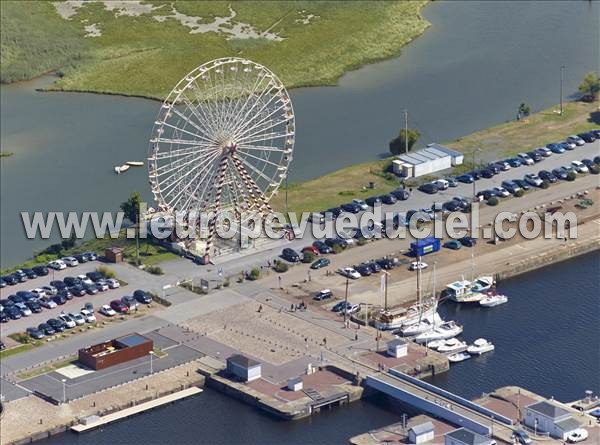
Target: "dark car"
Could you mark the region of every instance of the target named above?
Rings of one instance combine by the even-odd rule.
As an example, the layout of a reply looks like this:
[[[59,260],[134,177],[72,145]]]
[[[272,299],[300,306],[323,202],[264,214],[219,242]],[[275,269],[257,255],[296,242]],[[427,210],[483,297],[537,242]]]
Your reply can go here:
[[[15,295],[10,295],[8,298],[13,304],[22,303],[26,302],[25,301],[21,295],[19,294]]]
[[[361,264],[354,266],[354,268],[361,276],[370,276],[372,273],[371,269],[368,265],[364,264]]]
[[[463,246],[468,247],[472,247],[476,245],[476,239],[473,238],[469,236],[464,236],[466,237],[463,237],[458,240]]]
[[[1,312],[0,310],[0,323],[4,323],[8,322],[10,318],[6,312],[4,311],[6,310],[2,310]]]
[[[135,290],[133,294],[133,297],[139,302],[143,304],[148,304],[152,302],[152,298],[150,294],[148,292],[141,290]]]
[[[526,181],[523,179],[514,179],[513,182],[519,186],[521,188],[526,191],[531,189],[531,185]]]
[[[559,145],[565,150],[570,150],[568,151],[574,150],[575,147],[569,143],[565,142],[564,142],[557,144]]]
[[[425,183],[427,184],[422,184],[418,189],[423,192],[429,194],[434,194],[438,193],[439,190],[437,186],[433,184],[429,183]]]
[[[588,169],[594,166],[594,162],[592,160],[588,159],[582,159],[581,161],[584,165],[588,167]]]
[[[516,168],[521,166],[522,164],[521,160],[517,158],[509,158],[511,159],[507,159],[506,161],[511,167]]]
[[[332,298],[334,296],[333,295],[332,291],[328,289],[325,289],[320,291],[313,296],[313,300],[317,301],[321,301]]]
[[[448,177],[446,178],[449,187],[456,187],[458,186],[458,182],[456,178],[452,177]]]
[[[39,276],[47,276],[49,273],[49,269],[45,266],[39,265],[40,266],[35,266],[31,269]]]
[[[329,266],[331,262],[328,258],[320,258],[312,263],[310,267],[312,268],[310,269],[319,269],[323,267]]]
[[[532,443],[532,440],[524,431],[520,430],[515,430],[512,434],[512,436],[519,444],[524,445],[528,445]]]
[[[38,277],[38,275],[31,269],[26,268],[21,270],[24,272],[28,279],[34,279]]]
[[[1,277],[0,278],[0,288],[5,288],[7,285],[6,281]]]
[[[341,207],[343,211],[355,214],[360,212],[361,210],[360,206],[354,203],[345,203],[347,204],[343,204]]]
[[[282,252],[282,257],[286,260],[290,262],[296,262],[300,261],[300,257],[298,253],[294,250],[290,248],[284,248]]]
[[[25,303],[32,300],[36,300],[37,299],[36,295],[29,291],[20,291],[16,292],[16,295],[20,297]]]
[[[527,155],[537,163],[543,160],[543,156],[538,152],[534,150],[532,151],[527,152]]]
[[[552,170],[552,174],[558,179],[562,180],[566,180],[568,176],[568,174],[567,170],[561,167],[560,167]]]
[[[373,197],[368,197],[365,201],[366,204],[372,207],[381,204],[381,198],[378,196],[371,196]]]
[[[364,264],[367,264],[370,268],[372,273],[377,273],[381,271],[381,267],[377,262],[373,261]]]
[[[600,164],[600,156],[595,156],[593,160],[594,164]]]
[[[76,286],[77,285],[81,285],[82,283],[81,279],[77,278],[79,277],[74,277],[68,276],[64,278],[63,281],[68,287]]]
[[[26,333],[31,337],[36,340],[43,339],[45,336],[43,332],[39,329],[36,327],[30,327],[26,329]]]
[[[538,176],[544,181],[546,181],[550,183],[556,183],[557,181],[557,177],[550,172],[545,170],[543,170],[538,173]]]
[[[96,282],[102,279],[106,279],[105,278],[104,274],[100,272],[93,271],[91,272],[86,273],[86,276],[92,280],[94,282]]]
[[[472,175],[464,174],[465,175],[461,175],[456,178],[457,180],[458,181],[462,183],[470,184],[474,182],[474,179]]]
[[[465,210],[469,208],[471,204],[471,202],[465,198],[464,197],[456,196],[457,197],[453,197],[452,200],[458,203],[461,208],[461,209]]]
[[[494,171],[491,169],[489,168],[485,168],[487,169],[483,169],[480,173],[482,178],[490,179],[491,178],[494,176]]]
[[[126,313],[129,311],[129,307],[126,304],[119,300],[114,300],[110,302],[110,307],[118,313]]]
[[[69,286],[66,284],[61,280],[54,280],[50,282],[50,285],[56,288],[58,290],[65,289]]]
[[[487,200],[491,198],[492,197],[497,196],[497,192],[494,190],[482,190],[478,192],[477,192],[476,196],[481,197],[479,196],[483,197],[484,200]]]
[[[313,246],[322,254],[328,254],[333,252],[332,248],[324,242],[319,240],[318,240],[314,242],[313,241]]]
[[[389,193],[392,195],[398,200],[406,200],[410,197],[410,193],[406,190],[402,189],[397,189]]]
[[[394,263],[391,259],[387,258],[384,258],[377,260],[378,265],[379,264],[381,268],[385,270],[389,270],[393,269],[394,265]]]
[[[67,300],[64,296],[58,294],[50,298],[58,305],[63,305],[65,304]]]
[[[21,313],[19,309],[14,305],[9,305],[11,306],[7,306],[4,310],[7,315],[12,319],[20,319],[21,317]]]
[[[329,238],[325,240],[325,243],[333,249],[333,247],[337,245],[343,248],[347,247],[347,242],[344,240],[338,237],[339,238]]]
[[[459,250],[462,246],[461,242],[457,240],[449,240],[443,244],[443,247],[448,248],[454,250]]]
[[[83,287],[88,295],[96,295],[99,291],[98,287],[94,284],[84,284]]]
[[[59,295],[63,297],[68,300],[74,299],[73,298],[73,293],[67,288],[63,289],[62,289],[57,292],[57,295]]]
[[[474,170],[467,173],[467,175],[469,175],[476,181],[480,179],[481,177],[480,171],[476,170]]]
[[[96,252],[91,251],[87,251],[83,253],[88,256],[88,260],[90,261],[94,261],[98,259]]]
[[[74,285],[69,288],[69,290],[73,296],[80,297],[86,295],[86,291],[82,285]]]
[[[16,270],[12,275],[16,277],[19,282],[26,282],[28,279],[27,275],[25,272],[21,270]]]
[[[491,170],[494,175],[499,173],[503,168],[503,166],[501,167],[498,165],[494,163],[491,163],[493,164],[489,164],[486,168],[485,166],[485,170]]]
[[[42,323],[38,325],[38,329],[41,331],[46,335],[51,336],[49,335],[53,335],[57,332],[55,330],[50,324],[46,323]]]
[[[33,300],[25,303],[28,308],[30,309],[32,313],[38,313],[42,312],[42,308],[40,304],[37,301]]]
[[[65,323],[61,320],[54,318],[50,318],[52,319],[48,319],[46,323],[52,327],[55,331],[56,332],[63,332],[65,331],[67,327]]]
[[[591,143],[595,141],[596,139],[596,137],[594,133],[590,132],[585,132],[587,133],[582,133],[577,135],[587,143]]]
[[[9,285],[15,285],[19,282],[17,277],[11,274],[12,275],[3,276],[2,279]]]
[[[519,190],[522,188],[515,182],[510,180],[506,180],[502,182],[501,186],[505,188],[509,193],[514,194]]]
[[[89,257],[88,255],[84,253],[79,253],[81,254],[74,254],[73,257],[77,259],[80,264],[83,263],[85,263],[89,261]]]
[[[342,212],[342,208],[340,207],[334,207],[336,208],[331,208],[325,211],[324,213],[326,217],[326,218],[333,219],[337,218]]]
[[[565,148],[562,144],[555,143],[551,143],[546,145],[546,147],[554,153],[556,154],[560,154],[565,152]]]
[[[451,200],[452,201],[445,202],[440,208],[449,212],[454,212],[458,211],[462,209],[460,205],[457,201]],[[434,207],[434,211],[438,210],[437,206],[435,209]]]
[[[383,204],[390,205],[396,203],[397,201],[396,197],[392,194],[391,193],[389,194],[383,195],[381,196],[381,200]]]

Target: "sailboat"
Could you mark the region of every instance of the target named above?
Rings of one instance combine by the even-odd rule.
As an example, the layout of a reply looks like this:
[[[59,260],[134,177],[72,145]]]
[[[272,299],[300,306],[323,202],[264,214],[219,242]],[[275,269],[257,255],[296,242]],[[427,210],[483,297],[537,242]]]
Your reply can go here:
[[[437,326],[439,326],[443,321],[437,312],[436,284],[436,266],[434,262],[433,269],[433,290],[432,294],[433,308],[433,313],[426,315],[423,314],[423,305],[421,304],[421,315],[418,321],[413,324],[407,324],[400,329],[401,336],[414,336],[430,330]],[[417,272],[417,293],[418,301],[421,301],[420,275],[421,271],[420,268]]]

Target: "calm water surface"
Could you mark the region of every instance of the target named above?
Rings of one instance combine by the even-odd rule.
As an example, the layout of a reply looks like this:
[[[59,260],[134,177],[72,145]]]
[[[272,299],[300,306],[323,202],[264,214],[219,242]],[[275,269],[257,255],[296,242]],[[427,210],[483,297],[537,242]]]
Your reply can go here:
[[[440,309],[446,318],[457,320],[465,326],[464,338],[470,341],[480,336],[495,342],[496,350],[484,356],[453,365],[450,371],[433,379],[433,383],[469,398],[505,385],[519,385],[548,397],[553,396],[562,402],[579,399],[587,388],[600,393],[600,296],[598,292],[600,276],[600,251],[500,283],[499,290],[509,295],[510,301],[504,306],[486,310],[448,304]],[[275,444],[322,445],[345,444],[351,436],[401,420],[401,410],[382,397],[350,404],[297,422],[280,421],[212,390],[207,390],[196,397],[110,426],[105,429],[78,436],[70,433],[44,441],[39,445],[162,444]]]
[[[584,1],[512,2],[438,1],[425,8],[424,15],[433,25],[428,31],[405,48],[398,58],[362,68],[343,76],[338,87],[302,88],[292,92],[297,119],[297,143],[291,173],[292,182],[311,178],[353,163],[370,160],[387,151],[387,144],[403,124],[402,109],[408,107],[411,127],[417,127],[422,133],[421,143],[450,140],[496,123],[514,118],[518,104],[525,100],[535,111],[559,102],[559,66],[567,65],[566,93],[574,92],[585,72],[598,69],[599,3]],[[33,89],[48,79],[1,87],[1,145],[3,150],[16,152],[15,156],[1,160],[0,247],[1,268],[26,258],[50,242],[43,240],[26,240],[19,215],[21,211],[114,211],[133,189],[149,198],[145,169],[138,168],[117,177],[112,168],[127,160],[145,160],[148,136],[160,104],[147,100],[75,93],[37,93]]]

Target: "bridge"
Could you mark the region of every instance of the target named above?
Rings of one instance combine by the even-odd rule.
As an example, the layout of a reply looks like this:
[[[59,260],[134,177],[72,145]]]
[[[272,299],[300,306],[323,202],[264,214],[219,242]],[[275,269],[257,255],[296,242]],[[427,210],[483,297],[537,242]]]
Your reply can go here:
[[[379,391],[391,397],[431,415],[444,420],[459,427],[464,427],[479,434],[496,437],[510,443],[513,430],[515,429],[512,419],[452,393],[398,371],[390,369],[387,374],[370,375],[366,377],[366,386]]]

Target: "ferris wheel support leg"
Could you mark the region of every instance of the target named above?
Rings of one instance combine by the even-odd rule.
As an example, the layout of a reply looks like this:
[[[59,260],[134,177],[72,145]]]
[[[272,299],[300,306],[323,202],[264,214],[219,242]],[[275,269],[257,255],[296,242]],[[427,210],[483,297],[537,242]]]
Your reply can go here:
[[[210,260],[210,254],[212,250],[212,245],[214,236],[216,229],[216,224],[218,216],[217,212],[220,206],[221,197],[223,184],[225,177],[227,165],[227,156],[223,155],[220,162],[219,169],[219,173],[217,178],[216,185],[213,185],[213,190],[215,190],[215,201],[214,203],[215,213],[209,221],[208,226],[209,231],[206,244],[204,259],[206,265]]]
[[[246,186],[251,192],[255,200],[259,205],[259,209],[267,208],[268,213],[272,213],[272,209],[266,197],[262,192],[256,183],[251,177],[246,170],[237,156],[232,155],[232,159],[234,164],[241,176],[244,181]]]

